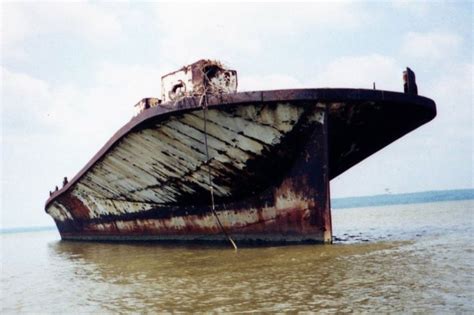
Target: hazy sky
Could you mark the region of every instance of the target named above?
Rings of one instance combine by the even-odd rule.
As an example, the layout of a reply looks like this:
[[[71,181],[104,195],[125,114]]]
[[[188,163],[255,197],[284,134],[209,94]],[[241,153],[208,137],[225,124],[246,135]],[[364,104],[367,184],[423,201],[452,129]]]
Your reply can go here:
[[[389,191],[395,193],[473,187],[473,157],[472,40],[473,2],[419,2],[388,1],[384,2],[320,2],[312,4],[178,4],[174,5],[91,2],[81,3],[1,2],[1,169],[0,169],[2,227],[52,224],[52,219],[43,212],[49,190],[60,184],[63,176],[73,177],[111,136],[133,116],[133,105],[143,97],[160,96],[160,76],[202,58],[219,59],[239,73],[239,90],[248,90],[311,87],[347,87],[370,88],[375,80],[378,89],[402,91],[401,71],[408,65],[415,71],[420,94],[434,99],[438,107],[438,118],[379,152],[332,181],[331,188],[333,197],[379,194]]]

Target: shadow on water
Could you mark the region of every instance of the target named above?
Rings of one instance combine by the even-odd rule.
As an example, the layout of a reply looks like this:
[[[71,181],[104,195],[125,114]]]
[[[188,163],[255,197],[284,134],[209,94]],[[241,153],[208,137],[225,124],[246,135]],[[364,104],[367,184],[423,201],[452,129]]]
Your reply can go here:
[[[322,308],[340,310],[348,307],[339,301],[359,290],[369,290],[376,280],[379,260],[374,257],[375,262],[366,261],[368,256],[397,249],[402,243],[388,243],[288,246],[243,248],[236,252],[228,248],[195,245],[189,246],[178,246],[151,244],[121,244],[65,242],[60,241],[49,244],[51,254],[75,266],[68,277],[72,280],[76,278],[86,278],[97,286],[106,285],[108,294],[115,291],[115,298],[103,306],[112,312],[128,308],[139,312],[152,310],[171,311],[241,311],[250,310],[273,311],[310,310]],[[350,289],[352,293],[344,293],[345,288]]]
[[[224,244],[211,245],[207,244],[196,244],[144,242],[117,243],[109,242],[92,242],[62,241],[50,242],[49,247],[52,255],[69,261],[92,265],[105,272],[109,272],[113,275],[125,271],[129,272],[146,273],[150,276],[170,275],[175,274],[180,276],[188,274],[227,272],[232,272],[246,270],[260,270],[266,266],[276,269],[280,268],[287,269],[302,263],[317,265],[329,262],[333,265],[349,256],[364,255],[372,252],[394,248],[411,242],[374,242],[362,243],[357,237],[353,238],[349,236],[345,241],[338,241],[331,245],[292,245],[266,246],[254,246],[248,245],[242,246],[236,251]]]

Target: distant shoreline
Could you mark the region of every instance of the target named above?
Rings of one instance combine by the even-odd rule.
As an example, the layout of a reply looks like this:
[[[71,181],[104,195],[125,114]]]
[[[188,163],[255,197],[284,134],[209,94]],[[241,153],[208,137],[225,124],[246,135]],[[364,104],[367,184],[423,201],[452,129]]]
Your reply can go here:
[[[337,198],[331,198],[331,205],[332,209],[356,208],[378,206],[397,205],[451,201],[471,200],[474,199],[474,189],[459,189],[455,190],[430,191],[413,193],[395,194],[388,194],[368,196]],[[21,233],[56,230],[56,226],[52,225],[48,226],[20,227],[4,228],[0,228],[0,234]]]
[[[474,189],[459,189],[455,190],[430,191],[413,193],[393,194],[388,194],[368,196],[337,198],[331,199],[331,206],[333,209],[354,208],[363,207],[410,204],[425,203],[448,201],[470,200],[474,199]]]
[[[56,230],[56,226],[55,225],[51,225],[49,226],[43,226],[23,227],[2,228],[0,230],[0,234],[23,233],[32,232],[39,232],[43,231]]]

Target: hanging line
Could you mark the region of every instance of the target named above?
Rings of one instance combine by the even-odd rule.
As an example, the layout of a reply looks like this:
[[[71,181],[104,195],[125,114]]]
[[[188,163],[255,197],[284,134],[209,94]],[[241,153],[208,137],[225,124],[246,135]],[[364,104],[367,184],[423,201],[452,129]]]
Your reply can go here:
[[[211,202],[211,207],[212,211],[221,230],[226,237],[232,245],[237,252],[237,246],[231,237],[227,232],[220,220],[215,209],[214,194],[213,182],[210,163],[208,146],[207,131],[207,108],[206,89],[201,96],[199,105],[203,108],[204,132],[205,150],[206,156],[206,160],[208,175],[208,184],[210,188]]]

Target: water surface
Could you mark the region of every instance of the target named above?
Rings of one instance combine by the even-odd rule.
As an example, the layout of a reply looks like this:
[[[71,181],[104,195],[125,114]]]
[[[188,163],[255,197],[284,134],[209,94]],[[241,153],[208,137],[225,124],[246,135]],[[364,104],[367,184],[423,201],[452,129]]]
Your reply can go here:
[[[1,313],[51,313],[66,312],[95,313],[176,311],[181,312],[281,312],[292,311],[365,312],[474,312],[474,201],[463,201],[333,210],[333,221],[336,243],[332,245],[316,245],[242,248],[236,253],[230,247],[178,246],[139,243],[125,244],[66,242],[60,241],[57,232],[38,232],[1,235]]]

